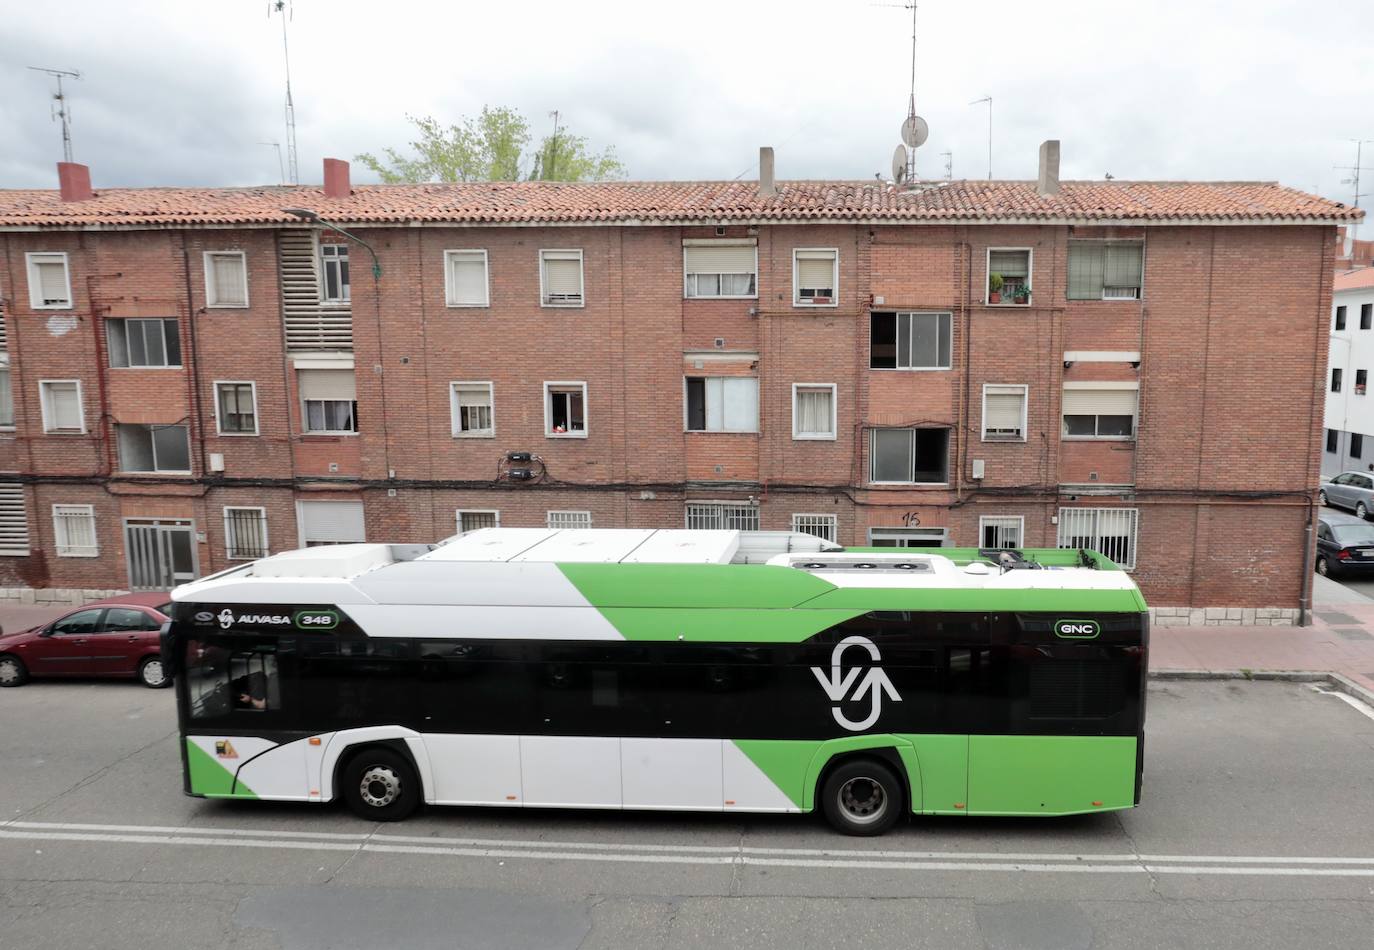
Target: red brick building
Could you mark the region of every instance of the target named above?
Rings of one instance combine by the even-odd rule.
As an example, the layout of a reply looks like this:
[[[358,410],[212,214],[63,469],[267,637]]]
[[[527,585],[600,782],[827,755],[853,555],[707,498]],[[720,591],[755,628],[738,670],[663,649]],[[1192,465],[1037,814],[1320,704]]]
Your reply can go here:
[[[6,359],[0,396],[0,587],[90,589],[161,585],[301,544],[351,540],[432,540],[478,525],[717,526],[818,531],[847,544],[1092,545],[1129,566],[1151,603],[1290,622],[1303,597],[1322,428],[1321,397],[1337,225],[1357,220],[1358,210],[1268,183],[1059,182],[1053,150],[1037,182],[652,182],[349,186],[346,164],[326,162],[326,187],[92,190],[84,167],[62,166],[62,191],[0,191],[0,280]],[[303,209],[350,232],[347,236],[285,209]]]

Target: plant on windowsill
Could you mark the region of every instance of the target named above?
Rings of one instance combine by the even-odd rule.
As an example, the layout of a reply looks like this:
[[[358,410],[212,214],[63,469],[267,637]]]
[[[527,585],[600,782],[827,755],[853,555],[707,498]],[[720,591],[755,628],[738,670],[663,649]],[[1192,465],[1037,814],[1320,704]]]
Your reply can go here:
[[[1354,390],[1356,395],[1364,395],[1366,392],[1366,385],[1361,384],[1357,384]]]
[[[1001,301],[1001,291],[1004,285],[1004,279],[1000,273],[991,273],[989,276],[988,291],[988,302],[991,304],[999,304]]]
[[[1015,303],[1023,305],[1028,303],[1031,295],[1031,289],[1029,285],[1020,285],[1016,290],[1013,297]]]

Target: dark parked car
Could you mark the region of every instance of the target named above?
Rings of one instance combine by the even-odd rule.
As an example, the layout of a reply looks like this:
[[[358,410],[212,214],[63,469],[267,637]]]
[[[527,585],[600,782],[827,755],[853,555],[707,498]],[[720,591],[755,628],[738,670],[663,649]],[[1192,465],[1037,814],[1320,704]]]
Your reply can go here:
[[[20,686],[31,677],[134,677],[152,689],[171,685],[160,654],[160,628],[169,618],[170,602],[165,594],[137,593],[94,602],[72,610],[53,621],[27,630],[0,636],[0,687]]]
[[[1318,520],[1315,571],[1325,576],[1357,575],[1374,576],[1374,525],[1367,524],[1362,520],[1345,520],[1340,515],[1333,517],[1327,516]]]

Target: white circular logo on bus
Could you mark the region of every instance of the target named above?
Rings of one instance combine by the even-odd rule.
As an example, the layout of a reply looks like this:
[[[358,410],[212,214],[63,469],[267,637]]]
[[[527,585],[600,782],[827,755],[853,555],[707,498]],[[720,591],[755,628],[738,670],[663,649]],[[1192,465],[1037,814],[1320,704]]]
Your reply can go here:
[[[219,625],[223,629],[228,629],[233,623],[234,618],[231,609],[225,608],[219,613],[218,618]]]
[[[847,673],[842,670],[842,656],[849,647],[864,647],[875,664],[881,659],[877,646],[867,638],[860,636],[849,636],[837,643],[833,649],[829,674],[822,667],[811,667],[812,671],[832,702],[832,713],[837,723],[848,730],[858,732],[874,726],[881,714],[881,703],[884,692],[893,702],[900,702],[901,698],[885,672],[879,666],[873,666],[859,679],[862,668],[857,666],[850,668]],[[858,701],[865,693],[869,693],[871,706],[868,716],[857,722],[847,718],[841,708],[841,703]]]

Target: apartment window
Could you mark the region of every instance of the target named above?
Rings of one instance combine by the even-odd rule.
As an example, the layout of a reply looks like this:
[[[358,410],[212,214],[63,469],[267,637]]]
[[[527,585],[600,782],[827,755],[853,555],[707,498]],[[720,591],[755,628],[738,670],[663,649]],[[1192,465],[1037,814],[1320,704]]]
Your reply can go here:
[[[1363,435],[1359,433],[1350,433],[1350,457],[1353,459],[1362,459],[1362,447]]]
[[[590,528],[593,522],[590,511],[560,510],[549,510],[547,514],[547,527],[551,529],[579,529]]]
[[[66,557],[98,557],[99,553],[93,505],[86,504],[54,504],[52,509],[56,555]]]
[[[1366,393],[1367,381],[1367,371],[1363,369],[1356,369],[1355,374],[1355,382],[1354,391],[1356,395],[1363,395]]]
[[[995,248],[987,251],[987,303],[995,305],[1029,305],[1030,285],[1032,254],[1031,249],[1017,249]]]
[[[1063,437],[1067,439],[1104,439],[1127,440],[1134,438],[1138,393],[1135,388],[1116,388],[1101,384],[1088,384],[1091,388],[1079,388],[1073,384],[1065,384],[1062,403]]]
[[[541,305],[548,307],[582,307],[584,303],[583,268],[583,251],[573,250],[540,250],[541,278]]]
[[[351,300],[351,293],[349,271],[349,248],[346,244],[329,243],[320,245],[319,252],[321,265],[322,301],[328,304],[348,304]]]
[[[983,388],[982,437],[983,441],[1026,441],[1027,386],[1023,385],[984,384]]]
[[[750,377],[709,377],[705,378],[687,377],[686,382],[686,427],[688,431],[733,432],[758,432],[758,379]]]
[[[81,382],[77,380],[43,380],[39,382],[43,430],[48,433],[85,433]]]
[[[364,507],[361,501],[297,501],[297,516],[300,547],[308,547],[366,542]]]
[[[489,307],[489,285],[488,258],[486,250],[472,250],[448,250],[444,251],[445,271],[446,301],[448,307]],[[577,293],[580,301],[580,269]]]
[[[28,253],[26,259],[31,309],[71,309],[73,304],[70,282],[68,255],[64,253]]]
[[[684,246],[684,296],[690,298],[725,297],[748,298],[757,297],[757,249],[753,240],[747,242],[719,241],[695,243]]]
[[[205,267],[207,308],[243,308],[248,306],[248,291],[245,253],[240,251],[217,251],[204,254]]]
[[[1370,330],[1374,319],[1374,304],[1366,303],[1361,305],[1360,322],[1360,330]]]
[[[14,405],[11,384],[11,373],[7,364],[0,364],[0,429],[10,429],[15,426]]]
[[[187,425],[177,425],[115,424],[121,471],[138,473],[161,472],[186,474],[190,471],[189,435]]]
[[[494,437],[494,393],[493,384],[489,382],[453,382],[451,386],[451,417],[452,433],[454,437]]]
[[[1057,547],[1062,548],[1091,550],[1098,552],[1125,569],[1134,569],[1138,526],[1138,510],[1129,508],[1060,508],[1058,512],[1058,530]]]
[[[255,384],[251,382],[215,382],[217,422],[218,432],[222,435],[258,435],[256,412]]]
[[[305,433],[334,434],[349,434],[358,432],[356,416],[357,407],[355,375],[352,369],[302,369],[297,371],[303,409],[304,429]]]
[[[13,481],[0,481],[0,556],[28,556],[30,552],[25,493],[22,483]]]
[[[871,430],[871,482],[944,484],[948,481],[948,456],[949,430],[945,428],[876,428]]]
[[[1342,383],[1342,369],[1338,367],[1332,368],[1331,375],[1331,383],[1330,388],[1332,392],[1340,392]]]
[[[832,384],[819,384],[804,383],[793,385],[793,438],[799,440],[835,440],[837,427],[836,386]]]
[[[837,543],[837,516],[833,514],[816,514],[798,513],[792,515],[792,531],[814,535],[832,543]]]
[[[838,249],[794,249],[794,306],[836,306],[838,282]]]
[[[1347,307],[1343,305],[1335,308],[1335,331],[1342,331],[1346,329]]]
[[[544,386],[545,394],[545,419],[546,437],[587,437],[586,403],[587,399],[586,384],[582,382],[546,382]]]
[[[460,510],[455,511],[457,533],[460,534],[485,528],[492,528],[499,527],[499,519],[500,515],[498,510]]]
[[[739,530],[756,531],[760,529],[759,510],[757,506],[746,502],[738,503],[695,503],[685,505],[685,528],[692,530]]]
[[[224,511],[227,557],[231,560],[255,560],[269,555],[265,507],[224,507]]]
[[[1024,519],[1020,516],[980,516],[979,523],[980,549],[1014,549],[1023,547]]]
[[[940,527],[914,528],[876,528],[869,528],[869,545],[875,547],[934,548],[944,547],[947,540],[947,529]]]
[[[1330,453],[1334,453],[1338,451],[1338,430],[1326,429],[1326,452]]]
[[[178,367],[182,365],[177,319],[159,319],[111,319],[106,321],[107,336],[111,366],[117,368],[145,368]]]
[[[1068,248],[1068,278],[1067,297],[1071,299],[1094,300],[1132,300],[1140,298],[1143,284],[1143,244],[1126,242],[1070,241]]]
[[[870,367],[877,369],[949,369],[951,365],[951,338],[952,314],[945,312],[906,312],[902,313],[873,313],[871,317]]]

